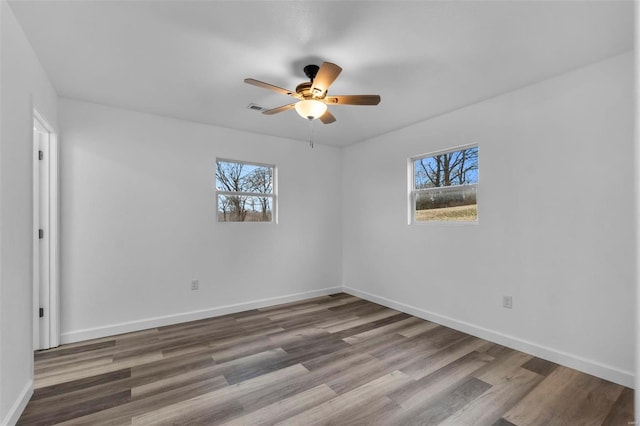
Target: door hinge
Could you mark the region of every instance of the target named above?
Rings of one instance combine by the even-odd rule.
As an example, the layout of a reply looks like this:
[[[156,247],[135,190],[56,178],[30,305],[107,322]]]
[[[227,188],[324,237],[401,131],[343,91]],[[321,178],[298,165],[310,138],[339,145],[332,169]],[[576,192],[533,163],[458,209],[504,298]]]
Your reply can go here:
[[[43,318],[44,316],[44,308],[39,308],[39,318]]]
[[[39,160],[43,160],[43,151],[39,150],[38,153],[38,158]]]
[[[44,237],[44,233],[43,229],[39,229],[38,231],[38,235],[39,239],[43,239]]]

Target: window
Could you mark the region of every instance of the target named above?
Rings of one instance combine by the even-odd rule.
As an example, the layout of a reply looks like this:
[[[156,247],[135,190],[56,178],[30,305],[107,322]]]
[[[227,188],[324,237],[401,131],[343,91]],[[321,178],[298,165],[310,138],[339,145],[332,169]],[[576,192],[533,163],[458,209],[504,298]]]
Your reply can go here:
[[[253,163],[216,159],[216,168],[217,217],[219,222],[272,222],[274,217],[275,201],[274,179],[275,175],[275,166]]]
[[[412,216],[411,223],[430,222],[477,222],[478,153],[478,146],[468,146],[435,153],[410,159],[410,166],[412,178],[410,200]]]

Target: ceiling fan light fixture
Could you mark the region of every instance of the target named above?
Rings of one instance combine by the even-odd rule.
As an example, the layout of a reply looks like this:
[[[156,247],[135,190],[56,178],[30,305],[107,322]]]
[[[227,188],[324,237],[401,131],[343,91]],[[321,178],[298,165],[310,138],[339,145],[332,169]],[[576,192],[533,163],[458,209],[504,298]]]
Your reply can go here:
[[[304,67],[305,76],[309,77],[310,81],[298,84],[295,91],[289,90],[251,78],[244,79],[245,83],[292,97],[297,100],[275,108],[263,110],[261,114],[272,115],[293,109],[302,117],[310,121],[318,118],[324,124],[334,123],[336,119],[327,108],[327,104],[336,105],[378,105],[380,101],[380,95],[335,95],[327,97],[328,89],[341,72],[342,68],[335,64],[328,62],[323,62],[321,66],[313,65],[308,65]]]
[[[320,117],[325,113],[327,109],[327,105],[324,103],[316,100],[310,99],[300,101],[295,104],[295,108],[298,114],[302,117],[306,119],[311,120],[316,119]]]

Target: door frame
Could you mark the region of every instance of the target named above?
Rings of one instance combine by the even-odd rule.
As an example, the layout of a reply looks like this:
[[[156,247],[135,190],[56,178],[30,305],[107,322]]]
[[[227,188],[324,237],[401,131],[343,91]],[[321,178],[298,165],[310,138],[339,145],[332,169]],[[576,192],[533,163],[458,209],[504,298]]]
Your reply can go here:
[[[33,350],[53,348],[60,344],[60,325],[59,240],[59,149],[57,133],[44,116],[34,107],[33,114],[33,251]],[[48,188],[48,198],[41,201],[40,167],[43,161],[46,162],[48,172],[43,177],[43,182]],[[40,286],[41,278],[46,279],[45,284],[48,288],[48,297],[41,301],[40,294]],[[42,147],[36,135],[36,123],[46,134],[46,139]],[[41,202],[48,202],[48,218],[40,218]],[[48,259],[41,259],[40,252],[40,244],[48,244]],[[46,309],[46,313],[43,319],[39,317],[39,307]],[[44,231],[44,239],[40,240],[38,232],[41,227]],[[48,276],[41,277],[41,262],[43,262],[43,269]],[[39,153],[42,149],[44,158],[39,161]]]

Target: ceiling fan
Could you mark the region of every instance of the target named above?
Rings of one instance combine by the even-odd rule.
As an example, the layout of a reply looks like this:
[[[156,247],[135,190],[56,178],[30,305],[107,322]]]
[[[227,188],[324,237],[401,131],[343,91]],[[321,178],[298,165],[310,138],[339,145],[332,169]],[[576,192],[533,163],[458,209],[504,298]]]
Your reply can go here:
[[[327,96],[327,91],[329,87],[336,79],[343,69],[337,65],[329,62],[325,62],[319,67],[315,65],[308,65],[304,67],[304,73],[311,81],[299,84],[294,91],[289,90],[257,80],[250,78],[244,79],[245,83],[253,85],[287,95],[297,99],[297,101],[286,105],[264,111],[263,114],[271,115],[295,108],[299,115],[304,118],[310,120],[318,118],[326,125],[337,120],[328,110],[326,105],[377,105],[381,99],[379,95],[345,95]]]

